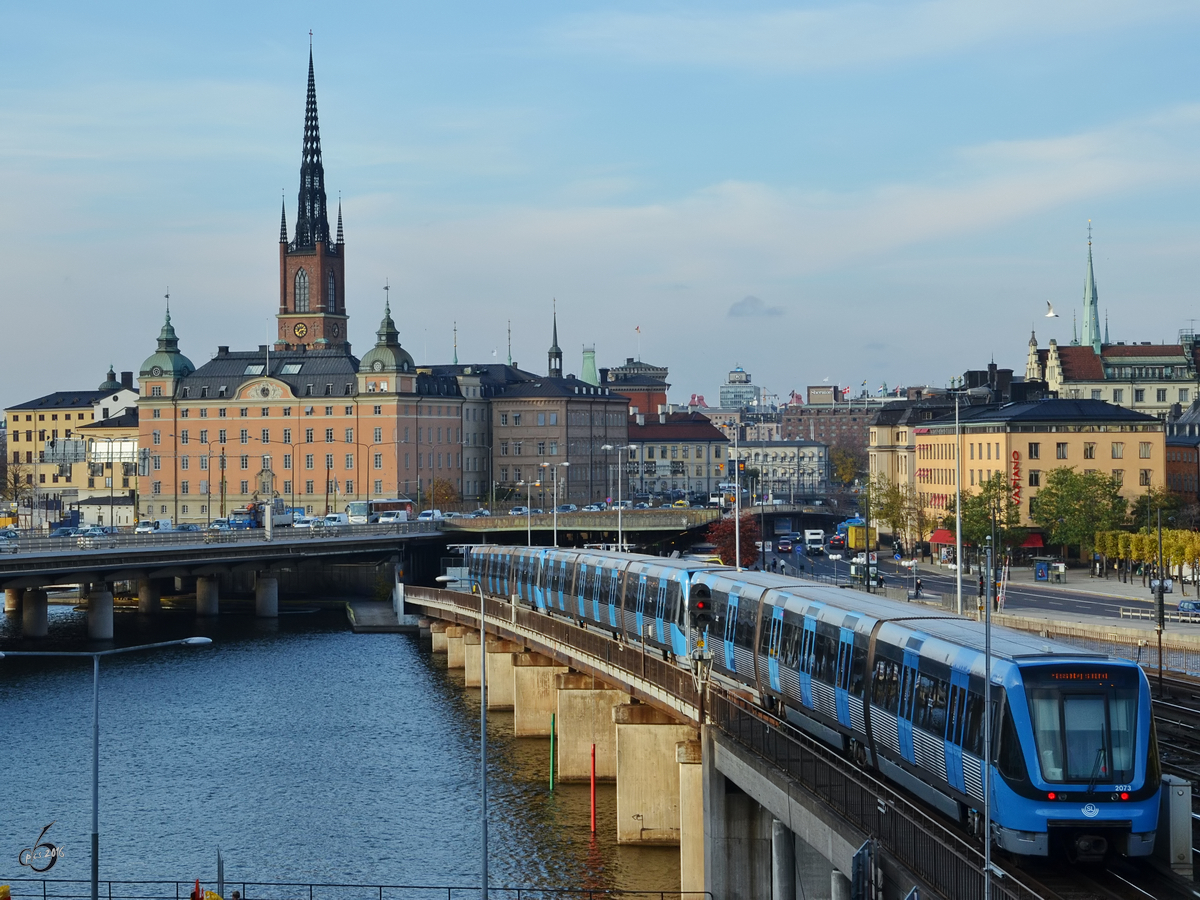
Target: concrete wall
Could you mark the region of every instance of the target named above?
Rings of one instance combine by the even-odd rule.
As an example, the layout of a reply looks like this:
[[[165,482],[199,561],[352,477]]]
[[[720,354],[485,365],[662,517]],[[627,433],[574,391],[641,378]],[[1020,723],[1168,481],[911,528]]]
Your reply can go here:
[[[679,767],[676,756],[677,742],[696,739],[696,730],[651,707],[640,705],[619,705],[611,710],[617,733],[617,843],[680,844],[680,802]]]

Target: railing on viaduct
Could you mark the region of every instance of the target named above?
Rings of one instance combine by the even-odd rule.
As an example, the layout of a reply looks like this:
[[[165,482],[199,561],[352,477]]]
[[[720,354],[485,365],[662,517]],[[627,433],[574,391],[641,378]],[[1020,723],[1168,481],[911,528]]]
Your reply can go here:
[[[981,844],[945,824],[874,775],[859,768],[827,747],[719,685],[708,685],[706,722],[779,770],[852,827],[868,835],[901,866],[939,895],[960,900],[981,900],[984,896],[984,859]],[[663,659],[658,652],[581,627],[564,618],[548,615],[489,596],[483,599],[488,632],[529,645],[538,652],[601,678],[623,672],[626,678],[621,687],[638,698],[698,721],[700,700],[689,671]],[[480,604],[479,596],[455,591],[408,588],[405,602],[425,607],[440,618],[478,627]],[[1043,896],[1010,873],[992,879],[991,896],[997,900],[1044,900]]]

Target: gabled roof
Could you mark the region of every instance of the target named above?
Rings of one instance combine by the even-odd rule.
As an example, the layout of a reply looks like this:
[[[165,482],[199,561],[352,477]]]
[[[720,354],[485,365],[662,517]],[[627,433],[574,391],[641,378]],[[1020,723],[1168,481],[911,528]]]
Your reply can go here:
[[[1062,369],[1063,379],[1069,381],[1092,380],[1102,380],[1104,376],[1102,361],[1091,346],[1058,346],[1058,354]]]
[[[297,397],[303,398],[305,385],[314,384],[313,398],[323,396],[324,386],[330,383],[334,385],[331,397],[344,396],[344,384],[352,384],[352,394],[357,394],[358,359],[340,349],[298,351],[300,350],[270,351],[270,372],[266,372],[267,355],[264,347],[257,351],[222,351],[180,381],[180,388],[188,388],[190,400],[200,399],[202,387],[209,387],[207,400],[217,399],[221,386],[228,388],[223,399],[232,400],[243,383],[266,377],[285,382]],[[247,371],[251,367],[262,367],[261,371]],[[297,366],[299,370],[292,373],[291,368]]]
[[[507,385],[497,390],[497,395],[505,398],[538,397],[551,397],[609,402],[626,403],[626,398],[614,393],[607,387],[591,385],[573,376],[561,377],[541,377],[534,381],[524,381]]]
[[[646,416],[643,424],[638,424],[635,417],[630,417],[628,425],[628,437],[630,441],[719,442],[728,444],[729,438],[706,417],[697,412],[668,414],[665,422],[660,422],[657,417]]]

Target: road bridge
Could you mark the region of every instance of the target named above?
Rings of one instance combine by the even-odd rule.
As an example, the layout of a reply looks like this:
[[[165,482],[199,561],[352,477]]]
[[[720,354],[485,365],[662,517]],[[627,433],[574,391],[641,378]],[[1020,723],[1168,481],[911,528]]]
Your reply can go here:
[[[830,865],[833,897],[851,898],[851,875],[857,880],[854,896],[901,900],[917,887],[921,896],[976,900],[984,895],[982,848],[912,803],[906,796],[758,707],[746,692],[731,685],[709,684],[703,705],[690,671],[656,651],[499,598],[455,591],[406,587],[398,600],[402,612],[423,612],[434,651],[446,653],[449,667],[463,669],[467,686],[481,684],[480,643],[485,642],[488,709],[511,708],[517,735],[548,735],[554,722],[559,770],[566,778],[588,778],[584,762],[595,743],[597,775],[616,779],[618,842],[679,845],[682,891],[702,891],[733,900],[792,900],[796,897],[795,862],[798,853],[819,853]],[[1000,900],[1040,900],[1013,872],[992,880],[992,896]]]

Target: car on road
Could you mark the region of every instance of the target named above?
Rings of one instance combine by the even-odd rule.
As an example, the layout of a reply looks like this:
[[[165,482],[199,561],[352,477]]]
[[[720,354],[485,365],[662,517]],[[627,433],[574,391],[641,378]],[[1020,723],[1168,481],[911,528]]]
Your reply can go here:
[[[788,536],[780,536],[776,542],[776,548],[778,552],[785,553],[790,553],[793,549],[793,544],[791,538]]]
[[[575,512],[579,510],[575,504],[565,503],[556,507],[556,511],[561,514],[563,513]]]
[[[175,528],[175,532],[181,532],[194,533],[201,532],[202,528],[197,523],[182,523]]]
[[[61,538],[79,536],[80,528],[72,526],[60,526],[50,532],[49,537],[54,538]],[[5,532],[0,532],[0,536],[4,536]]]
[[[651,508],[649,502],[643,501],[639,501],[634,505],[633,509],[638,510],[645,510]]]
[[[105,526],[92,526],[80,532],[77,538],[78,546],[82,549],[93,549],[101,547],[114,547],[116,542],[115,537]]]
[[[222,517],[211,521],[208,526],[207,530],[212,531],[227,531],[231,530],[228,521]]]
[[[1200,615],[1200,600],[1181,600],[1178,605],[1178,612],[1186,614]]]
[[[421,511],[418,516],[418,521],[430,521],[441,520],[445,517],[440,509],[427,509]]]
[[[491,511],[485,508],[480,508],[475,510],[470,514],[474,517],[491,517]]]
[[[390,510],[384,512],[379,515],[378,524],[396,524],[406,522],[408,517],[406,511],[402,510]]]
[[[582,511],[593,512],[606,510],[604,504],[597,503],[586,504],[582,509]]]
[[[529,508],[524,506],[517,506],[509,509],[509,515],[518,516],[524,516],[529,514],[530,512]]]
[[[544,514],[544,509],[540,508],[534,508],[529,512],[533,515],[540,515]]]

